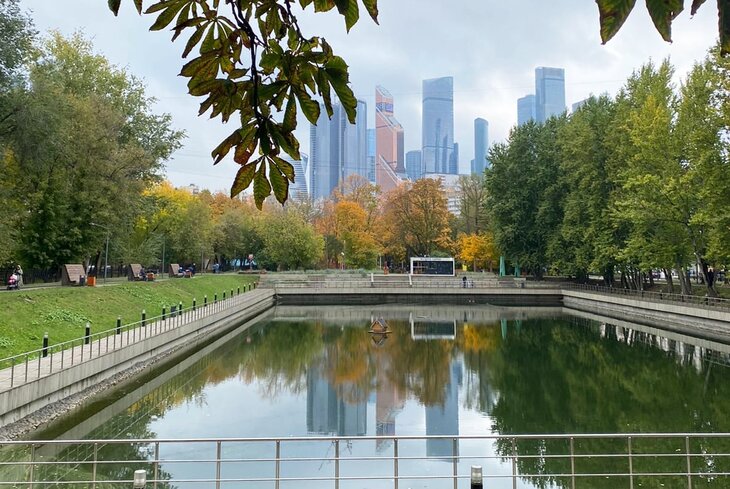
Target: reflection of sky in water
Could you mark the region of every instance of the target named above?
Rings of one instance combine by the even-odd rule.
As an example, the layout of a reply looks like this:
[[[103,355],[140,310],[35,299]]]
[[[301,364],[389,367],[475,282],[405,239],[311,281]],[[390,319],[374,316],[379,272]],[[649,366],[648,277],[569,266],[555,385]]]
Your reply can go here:
[[[445,307],[420,308],[417,315],[395,308],[389,321],[394,331],[381,347],[369,343],[367,308],[326,309],[324,314],[335,315],[323,323],[314,319],[321,309],[299,308],[288,317],[254,328],[195,361],[120,414],[101,423],[107,427],[119,422],[118,436],[134,436],[142,426],[159,439],[196,438],[242,438],[338,435],[354,438],[341,446],[341,456],[392,456],[392,441],[357,440],[358,435],[486,435],[494,433],[548,433],[639,431],[728,431],[730,427],[715,415],[730,397],[726,368],[717,364],[727,359],[727,347],[625,323],[615,326],[595,322],[593,317],[558,319],[559,309],[542,320],[530,319],[547,311],[511,310],[505,318],[497,308],[473,307],[466,309]],[[400,456],[434,456],[434,461],[402,461],[399,474],[451,475],[452,440],[400,442]],[[281,455],[291,457],[332,457],[335,448],[328,441],[308,444],[284,442]],[[162,459],[215,458],[215,445],[162,445]],[[272,477],[274,472],[273,462],[225,464],[222,477]],[[392,460],[341,463],[342,475],[392,475]],[[274,457],[274,445],[225,444],[223,458]],[[164,469],[176,479],[216,475],[213,465],[164,463]],[[497,456],[494,441],[460,440],[455,448],[458,455]],[[282,475],[332,476],[332,462],[312,465],[284,463]],[[487,474],[511,474],[511,466],[495,460],[462,460],[458,473],[467,475],[470,464],[482,464]],[[401,487],[450,487],[451,480],[435,482],[403,481]],[[347,361],[368,357],[367,369],[356,376],[342,366],[359,367]],[[512,487],[510,479],[489,481],[489,488]],[[291,352],[271,344],[292,339]],[[322,487],[299,482],[281,487]],[[86,434],[90,438],[101,436],[99,427]],[[392,487],[390,480],[366,487]],[[288,327],[290,336],[275,336]],[[340,487],[365,487],[353,482]],[[517,487],[533,487],[521,480]],[[298,368],[287,374],[287,365]],[[660,377],[661,384],[647,384]]]

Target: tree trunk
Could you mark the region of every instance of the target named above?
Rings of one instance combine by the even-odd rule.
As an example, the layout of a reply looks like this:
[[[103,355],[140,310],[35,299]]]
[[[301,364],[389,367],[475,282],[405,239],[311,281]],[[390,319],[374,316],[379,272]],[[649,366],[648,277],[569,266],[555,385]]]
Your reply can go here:
[[[666,268],[663,268],[662,270],[665,276],[665,278],[667,285],[669,293],[674,293],[674,289],[673,280],[672,276],[671,271]]]
[[[710,274],[708,264],[704,258],[697,254],[697,260],[700,267],[700,272],[702,276],[704,283],[706,286],[706,295],[710,297],[716,297],[720,296],[714,287],[714,272]]]
[[[681,293],[683,295],[691,295],[692,291],[691,287],[691,283],[683,267],[680,264],[677,268],[678,278],[680,283]]]
[[[654,287],[655,283],[654,284],[653,270],[649,270],[648,275],[649,281],[649,285],[652,289]]]

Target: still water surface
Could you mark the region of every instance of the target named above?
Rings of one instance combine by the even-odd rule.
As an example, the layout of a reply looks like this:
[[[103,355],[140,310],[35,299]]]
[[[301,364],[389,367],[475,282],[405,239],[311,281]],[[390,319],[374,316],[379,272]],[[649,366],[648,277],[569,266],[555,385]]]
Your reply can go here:
[[[361,435],[472,435],[495,434],[655,432],[730,432],[730,371],[727,366],[729,347],[587,314],[567,314],[564,310],[445,306],[386,306],[376,307],[306,308],[280,307],[270,316],[220,346],[215,345],[122,397],[98,413],[84,413],[66,423],[60,438],[205,438],[337,435],[353,438],[342,454],[368,456],[392,453],[392,441],[356,442]],[[402,472],[450,473],[451,440],[419,441],[401,449],[413,454],[443,457],[444,463],[403,465]],[[188,464],[165,464],[161,474],[177,479],[212,471]],[[462,440],[455,449],[462,455],[474,450],[500,455],[512,449],[492,441],[485,446]],[[142,460],[150,456],[150,447],[123,446],[111,448],[107,459],[124,456]],[[294,448],[303,454],[322,456],[333,449],[330,443]],[[382,337],[369,334],[372,321],[381,317],[392,332]],[[578,487],[624,487],[623,481],[582,481]],[[257,448],[244,445],[226,448],[241,457],[261,455]],[[451,481],[415,481],[403,487],[451,487]],[[640,487],[686,487],[686,479],[668,479],[661,485],[648,482]],[[197,447],[175,447],[164,458],[183,458]],[[511,468],[495,460],[485,470],[510,474]],[[380,468],[361,463],[353,472],[375,473]],[[332,467],[325,464],[306,473],[332,474]],[[125,468],[109,466],[107,476],[124,475]],[[243,468],[229,467],[227,476],[238,476]],[[510,481],[499,481],[489,487],[513,487]],[[261,463],[257,469],[271,475],[271,467]],[[517,448],[526,453],[536,448],[528,444]],[[522,480],[517,487],[541,486]],[[521,466],[523,472],[540,468]],[[391,464],[381,472],[391,474]],[[341,487],[366,487],[355,483]]]

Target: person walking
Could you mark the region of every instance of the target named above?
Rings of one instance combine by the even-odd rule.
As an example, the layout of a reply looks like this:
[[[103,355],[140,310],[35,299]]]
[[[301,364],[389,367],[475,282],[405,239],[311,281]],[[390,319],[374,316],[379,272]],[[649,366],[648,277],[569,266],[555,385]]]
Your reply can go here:
[[[23,271],[20,264],[17,264],[16,269],[15,267],[15,272],[18,278],[18,286],[21,287],[23,286]]]

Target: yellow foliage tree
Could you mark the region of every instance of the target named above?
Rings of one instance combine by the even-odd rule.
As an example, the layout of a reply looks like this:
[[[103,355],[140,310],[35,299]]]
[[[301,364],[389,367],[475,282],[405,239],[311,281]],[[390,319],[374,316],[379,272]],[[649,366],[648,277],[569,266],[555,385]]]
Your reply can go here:
[[[471,265],[474,272],[481,268],[483,269],[488,267],[491,273],[493,264],[498,254],[494,243],[494,239],[491,233],[481,233],[477,234],[460,234],[458,238],[458,257],[463,263]]]

